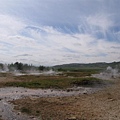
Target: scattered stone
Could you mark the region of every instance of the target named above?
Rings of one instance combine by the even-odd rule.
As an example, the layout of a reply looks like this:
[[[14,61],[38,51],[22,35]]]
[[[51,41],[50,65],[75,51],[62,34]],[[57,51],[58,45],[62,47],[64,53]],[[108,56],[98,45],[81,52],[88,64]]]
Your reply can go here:
[[[32,99],[32,101],[36,100],[36,98],[31,96],[32,97],[29,97],[31,101]]]
[[[47,93],[47,91],[44,91],[44,93]]]
[[[68,90],[67,88],[67,92],[70,92],[69,88]]]
[[[115,99],[111,99],[113,98],[109,99],[109,101],[115,101]]]
[[[67,92],[72,92],[74,90],[72,89],[67,89]]]
[[[17,115],[20,115],[21,113],[22,112],[18,112]]]
[[[53,92],[53,90],[50,91]]]
[[[66,120],[76,120],[78,119],[74,116],[71,117]]]
[[[85,92],[83,94],[87,95],[89,93]]]
[[[33,120],[38,120],[35,118],[33,118]]]
[[[30,118],[35,119],[35,117],[34,116],[30,116]]]

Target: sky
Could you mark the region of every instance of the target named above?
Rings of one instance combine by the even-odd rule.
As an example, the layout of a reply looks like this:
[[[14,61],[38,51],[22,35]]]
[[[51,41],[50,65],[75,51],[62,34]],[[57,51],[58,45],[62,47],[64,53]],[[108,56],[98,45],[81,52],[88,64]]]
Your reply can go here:
[[[15,61],[36,65],[43,65],[50,66],[59,64],[76,63],[86,63],[105,62],[109,62],[120,61],[120,0],[0,0],[0,63],[6,63],[17,62]]]

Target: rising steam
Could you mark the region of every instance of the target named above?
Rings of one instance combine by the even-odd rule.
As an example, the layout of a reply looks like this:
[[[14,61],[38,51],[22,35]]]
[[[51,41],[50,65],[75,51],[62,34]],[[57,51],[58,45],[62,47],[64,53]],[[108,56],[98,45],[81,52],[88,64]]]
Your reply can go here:
[[[105,71],[104,71],[99,74],[94,74],[93,77],[97,77],[98,78],[107,80],[112,79],[120,78],[120,70],[118,65],[116,68],[111,68],[113,67],[108,66]]]

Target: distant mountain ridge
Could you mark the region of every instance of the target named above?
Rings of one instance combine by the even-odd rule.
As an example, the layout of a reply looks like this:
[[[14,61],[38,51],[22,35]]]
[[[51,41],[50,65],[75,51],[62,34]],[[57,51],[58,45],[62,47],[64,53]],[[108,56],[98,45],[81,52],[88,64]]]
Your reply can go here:
[[[103,62],[100,62],[96,63],[72,63],[68,64],[56,65],[52,67],[56,69],[61,69],[59,68],[64,69],[99,69],[97,68],[101,69],[104,69],[108,67],[109,66],[114,67],[112,68],[119,67],[120,67],[120,62],[113,62],[109,63]]]

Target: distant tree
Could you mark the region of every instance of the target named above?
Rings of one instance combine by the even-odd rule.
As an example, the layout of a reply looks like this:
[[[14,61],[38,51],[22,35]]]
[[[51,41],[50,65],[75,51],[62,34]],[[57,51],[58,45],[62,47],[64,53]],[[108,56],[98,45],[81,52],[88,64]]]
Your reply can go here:
[[[3,65],[4,64],[0,63],[0,70],[3,70]]]
[[[45,70],[45,67],[44,66],[40,66],[37,68],[41,71]]]
[[[23,70],[23,64],[18,62],[17,62],[14,64],[17,70]]]
[[[20,63],[18,65],[18,70],[23,70],[23,65],[24,64]]]
[[[58,71],[64,71],[63,68],[58,68]]]

